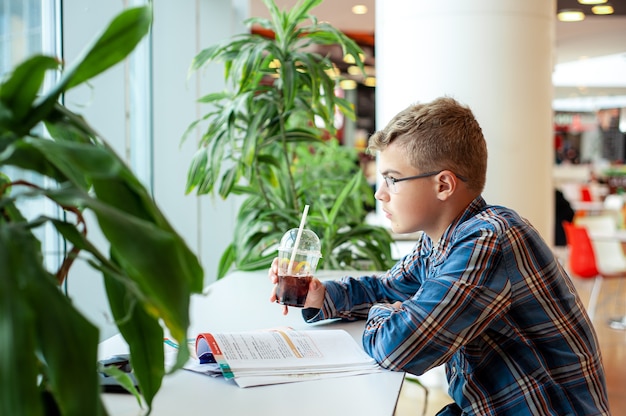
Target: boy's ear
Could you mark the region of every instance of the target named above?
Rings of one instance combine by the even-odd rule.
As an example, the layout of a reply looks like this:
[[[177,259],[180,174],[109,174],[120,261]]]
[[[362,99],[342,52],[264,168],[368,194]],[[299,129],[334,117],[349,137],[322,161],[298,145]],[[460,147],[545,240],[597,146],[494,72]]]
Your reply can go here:
[[[458,179],[451,172],[443,170],[439,175],[438,180],[438,198],[441,200],[445,200],[449,198],[456,190],[458,183],[457,184]]]

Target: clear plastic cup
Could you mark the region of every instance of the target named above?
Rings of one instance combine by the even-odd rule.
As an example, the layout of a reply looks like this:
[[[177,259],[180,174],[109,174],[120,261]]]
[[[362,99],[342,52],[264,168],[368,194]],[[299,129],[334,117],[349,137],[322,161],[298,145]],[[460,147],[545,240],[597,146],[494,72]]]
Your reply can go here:
[[[292,261],[293,252],[297,237],[298,232],[298,228],[293,228],[285,233],[281,240],[278,250],[278,281],[276,293],[278,303],[285,305],[299,307],[303,307],[308,293],[309,284],[316,269],[321,256],[321,244],[317,235],[312,231],[308,229],[303,229],[297,249]]]

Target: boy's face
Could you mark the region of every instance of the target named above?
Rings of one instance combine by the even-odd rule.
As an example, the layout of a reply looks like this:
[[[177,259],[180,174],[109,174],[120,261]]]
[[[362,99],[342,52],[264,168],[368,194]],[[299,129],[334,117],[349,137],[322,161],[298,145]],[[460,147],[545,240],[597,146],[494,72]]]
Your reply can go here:
[[[438,221],[441,208],[441,202],[438,198],[439,180],[439,173],[429,176],[397,182],[391,187],[383,180],[375,194],[375,198],[381,202],[384,214],[391,222],[391,228],[394,233],[409,233],[419,231],[423,231],[432,237],[430,231],[434,233],[439,230]],[[412,166],[409,161],[405,150],[401,148],[394,142],[378,154],[378,170],[383,177],[399,179],[426,173]]]

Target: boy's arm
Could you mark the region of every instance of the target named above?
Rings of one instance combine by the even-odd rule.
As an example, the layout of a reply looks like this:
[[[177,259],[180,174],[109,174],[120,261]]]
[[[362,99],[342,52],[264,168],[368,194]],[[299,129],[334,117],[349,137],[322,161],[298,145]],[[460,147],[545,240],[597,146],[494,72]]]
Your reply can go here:
[[[450,254],[411,298],[403,302],[400,308],[387,304],[376,304],[370,310],[363,340],[365,351],[385,368],[407,371],[418,375],[431,368],[447,361],[461,347],[470,341],[495,319],[506,311],[510,305],[511,286],[504,268],[496,234],[484,233],[468,237],[465,241],[455,243],[454,253]]]

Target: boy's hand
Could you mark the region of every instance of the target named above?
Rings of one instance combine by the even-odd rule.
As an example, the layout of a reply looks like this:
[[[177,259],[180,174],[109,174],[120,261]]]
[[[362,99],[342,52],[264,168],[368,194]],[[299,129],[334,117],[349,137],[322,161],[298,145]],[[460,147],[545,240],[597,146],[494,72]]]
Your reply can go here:
[[[268,276],[273,286],[270,298],[270,302],[277,302],[277,297],[276,292],[278,280],[278,274],[277,276],[278,268],[278,258],[275,258],[272,263],[268,272]],[[282,304],[283,310],[283,315],[288,315],[288,306]]]
[[[321,309],[324,300],[325,292],[325,287],[317,278],[313,277],[309,285],[309,291],[305,303],[305,308],[314,308]],[[271,293],[270,300],[272,302],[277,302],[276,290],[278,281],[278,258],[275,258],[272,263],[268,272],[268,276],[273,285],[274,285]],[[280,305],[283,307],[283,315],[288,315],[288,306],[284,305]]]
[[[319,279],[313,277],[309,285],[309,291],[305,303],[305,308],[312,308],[321,309],[323,305],[326,291],[325,287]]]

